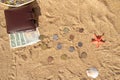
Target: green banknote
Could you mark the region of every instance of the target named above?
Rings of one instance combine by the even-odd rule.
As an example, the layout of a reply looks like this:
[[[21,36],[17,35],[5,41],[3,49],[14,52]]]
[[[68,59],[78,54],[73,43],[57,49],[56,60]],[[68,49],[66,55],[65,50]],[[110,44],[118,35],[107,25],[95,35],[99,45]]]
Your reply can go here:
[[[12,47],[16,47],[17,45],[16,44],[15,35],[14,34],[10,34],[10,42]]]
[[[20,33],[17,33],[15,34],[17,46],[20,46],[21,44],[21,42]]]
[[[26,44],[26,39],[25,41],[24,33],[22,32],[20,32],[21,44],[24,45]]]
[[[32,30],[29,30],[25,31],[17,32],[10,34],[10,39],[11,47],[16,47],[14,48],[21,47],[25,46],[30,45],[39,41],[40,41],[39,38],[40,35],[38,30],[34,31]]]

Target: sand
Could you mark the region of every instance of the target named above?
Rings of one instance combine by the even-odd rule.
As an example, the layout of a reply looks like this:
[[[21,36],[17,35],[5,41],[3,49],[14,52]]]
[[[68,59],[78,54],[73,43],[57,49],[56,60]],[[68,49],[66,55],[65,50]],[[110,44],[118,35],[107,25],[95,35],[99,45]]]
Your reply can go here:
[[[0,5],[0,80],[93,80],[87,76],[86,73],[86,69],[90,68],[91,67],[96,67],[99,72],[99,76],[95,79],[98,80],[120,80],[120,0],[37,0],[38,5],[39,3],[41,14],[39,17],[39,27],[38,27],[41,34],[47,36],[47,38],[46,38],[42,41],[33,45],[21,48],[13,49],[10,48],[8,35],[6,31],[6,25],[4,15],[4,9],[7,9],[7,7]],[[93,44],[91,42],[94,33],[100,35],[104,32],[104,38],[106,42],[98,48]],[[41,46],[42,42],[49,44],[50,49],[41,48]],[[58,42],[62,43],[63,46],[61,50],[56,50],[56,46]],[[58,34],[59,38],[57,41],[53,41],[52,38],[53,34]],[[70,29],[69,33],[65,34],[64,35],[62,30],[66,27]],[[82,57],[84,58],[79,58],[79,54],[83,52],[87,52],[87,56]],[[70,47],[68,46],[75,46],[75,51],[73,52],[69,52],[68,48]],[[72,34],[75,36],[75,37],[73,41],[69,41],[68,37]],[[79,48],[77,47],[76,46],[79,41],[83,42],[83,46]],[[77,32],[78,27],[79,28],[84,28],[84,32],[82,33]],[[66,59],[61,59],[61,55],[62,55],[65,54],[69,57]],[[47,59],[50,56],[54,57],[48,62]]]

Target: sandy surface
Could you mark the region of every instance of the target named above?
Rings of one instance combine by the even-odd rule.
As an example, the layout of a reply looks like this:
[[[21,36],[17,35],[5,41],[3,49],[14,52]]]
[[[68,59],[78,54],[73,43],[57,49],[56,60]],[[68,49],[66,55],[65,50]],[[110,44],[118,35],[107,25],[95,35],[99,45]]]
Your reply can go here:
[[[8,35],[6,32],[6,27],[4,15],[4,9],[7,9],[7,7],[0,5],[0,80],[91,80],[93,79],[87,77],[86,73],[86,69],[90,67],[96,67],[99,72],[99,76],[95,79],[98,80],[120,80],[120,0],[37,0],[41,10],[41,14],[39,17],[39,30],[42,35],[46,35],[48,37],[42,41],[36,44],[22,48],[15,49],[11,49],[9,45],[9,40]],[[106,41],[103,45],[98,48],[96,48],[96,46],[91,43],[91,38],[93,37],[93,33],[100,34],[105,33],[104,38]],[[43,50],[40,45],[43,42],[48,43],[51,48]],[[88,57],[80,59],[78,53],[79,53],[83,52],[84,50],[87,54],[87,56]],[[59,41],[63,44],[63,48],[60,50],[56,50],[56,45]],[[58,34],[59,38],[57,41],[53,41],[52,38],[53,34]],[[62,54],[67,54],[69,59],[63,60],[60,58]],[[73,41],[69,41],[68,38],[70,34],[74,34],[75,38]],[[62,30],[66,27],[69,28],[70,32],[66,34],[65,33],[64,35]],[[68,51],[69,46],[75,46],[75,50],[75,51],[71,53],[71,52]],[[49,64],[47,60],[48,56],[51,56],[55,59],[50,63]],[[83,42],[83,46],[79,48],[76,47],[79,41]],[[77,32],[78,27],[79,28],[84,28],[84,32],[82,33]]]

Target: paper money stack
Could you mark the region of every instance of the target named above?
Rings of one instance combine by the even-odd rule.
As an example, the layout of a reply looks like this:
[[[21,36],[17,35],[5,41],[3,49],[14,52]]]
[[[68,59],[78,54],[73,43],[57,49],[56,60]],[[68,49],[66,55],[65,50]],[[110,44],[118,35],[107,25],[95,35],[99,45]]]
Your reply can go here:
[[[33,30],[29,30],[17,32],[9,34],[10,42],[11,47],[14,48],[22,47],[36,43],[39,41],[40,41],[39,38],[40,35],[38,29],[35,30],[37,31]]]

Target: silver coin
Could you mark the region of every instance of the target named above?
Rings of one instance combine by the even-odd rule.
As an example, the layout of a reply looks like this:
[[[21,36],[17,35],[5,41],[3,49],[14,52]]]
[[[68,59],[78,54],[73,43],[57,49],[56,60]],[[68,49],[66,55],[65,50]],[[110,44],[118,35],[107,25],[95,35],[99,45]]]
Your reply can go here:
[[[81,47],[83,46],[83,43],[82,42],[78,42],[78,46]]]
[[[75,50],[74,46],[70,46],[69,49],[70,52],[73,52]]]
[[[58,35],[56,34],[53,35],[53,40],[58,40]]]
[[[56,48],[59,50],[60,49],[62,49],[62,43],[58,43]]]
[[[64,33],[68,33],[70,31],[66,26],[63,30]]]

